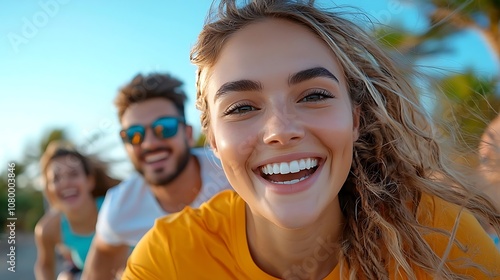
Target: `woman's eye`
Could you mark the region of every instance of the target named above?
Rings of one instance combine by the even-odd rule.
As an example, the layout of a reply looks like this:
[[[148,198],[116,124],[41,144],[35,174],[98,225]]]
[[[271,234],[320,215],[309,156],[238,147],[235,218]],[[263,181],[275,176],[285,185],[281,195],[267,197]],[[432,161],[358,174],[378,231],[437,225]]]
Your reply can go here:
[[[250,105],[236,105],[228,108],[229,109],[224,112],[224,115],[240,114],[244,114],[249,112],[257,110],[256,108]]]
[[[326,91],[320,91],[318,92],[314,92],[304,97],[299,101],[302,102],[314,102],[321,101],[328,98],[333,98],[333,95]]]

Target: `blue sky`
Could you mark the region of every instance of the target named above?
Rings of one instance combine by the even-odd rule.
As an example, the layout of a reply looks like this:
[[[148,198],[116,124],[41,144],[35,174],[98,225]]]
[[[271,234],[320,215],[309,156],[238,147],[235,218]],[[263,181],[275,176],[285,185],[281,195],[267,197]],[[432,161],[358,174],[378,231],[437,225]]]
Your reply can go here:
[[[127,82],[137,73],[169,72],[185,82],[185,89],[189,96],[187,107],[187,120],[199,131],[199,115],[194,107],[195,91],[195,68],[189,63],[189,52],[201,28],[211,0],[128,1],[66,0],[50,0],[28,1],[0,0],[0,95],[2,126],[5,130],[0,140],[0,163],[4,163],[20,159],[25,148],[39,141],[43,134],[53,128],[66,128],[76,144],[88,142],[91,134],[97,131],[105,134],[107,146],[106,152],[115,157],[126,159],[118,134],[120,128],[112,102],[119,87]],[[456,51],[432,61],[434,66],[456,70],[471,66],[478,72],[490,75],[498,73],[498,66],[480,38],[472,32],[466,32],[450,41],[450,46]],[[410,28],[422,28],[425,21],[414,6],[402,5],[397,0],[355,1],[323,1],[325,6],[348,4],[362,9],[382,23],[396,21]]]

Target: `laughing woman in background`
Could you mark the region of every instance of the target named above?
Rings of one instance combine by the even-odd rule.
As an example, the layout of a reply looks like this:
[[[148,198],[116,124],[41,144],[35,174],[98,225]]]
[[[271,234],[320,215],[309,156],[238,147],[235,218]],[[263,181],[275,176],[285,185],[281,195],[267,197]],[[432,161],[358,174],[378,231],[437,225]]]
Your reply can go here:
[[[40,219],[35,228],[35,239],[38,253],[35,268],[35,275],[37,280],[54,279],[56,274],[56,248],[65,248],[70,252],[71,266],[58,274],[58,280],[69,279],[79,279],[81,271],[94,234],[98,213],[106,191],[120,182],[107,175],[104,164],[94,159],[84,156],[69,144],[60,142],[51,142],[40,161],[42,175],[44,182],[44,193],[50,205],[50,210]]]

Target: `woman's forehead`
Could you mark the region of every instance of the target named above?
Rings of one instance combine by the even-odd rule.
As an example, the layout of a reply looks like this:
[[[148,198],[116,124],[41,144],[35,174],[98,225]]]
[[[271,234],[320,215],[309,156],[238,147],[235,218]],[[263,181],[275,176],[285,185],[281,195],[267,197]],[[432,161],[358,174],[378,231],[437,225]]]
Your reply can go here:
[[[48,170],[54,172],[60,172],[64,170],[73,169],[77,169],[82,167],[82,163],[80,159],[73,155],[66,155],[64,156],[57,157],[53,159],[52,159],[48,166]]]
[[[210,92],[216,91],[222,84],[236,80],[250,80],[281,79],[285,81],[291,75],[306,69],[320,67],[327,69],[340,79],[344,78],[343,69],[329,46],[314,33],[307,28],[291,21],[279,19],[268,19],[263,21],[256,22],[246,26],[232,35],[224,44],[215,64],[205,73],[204,78],[209,84],[207,88]]]

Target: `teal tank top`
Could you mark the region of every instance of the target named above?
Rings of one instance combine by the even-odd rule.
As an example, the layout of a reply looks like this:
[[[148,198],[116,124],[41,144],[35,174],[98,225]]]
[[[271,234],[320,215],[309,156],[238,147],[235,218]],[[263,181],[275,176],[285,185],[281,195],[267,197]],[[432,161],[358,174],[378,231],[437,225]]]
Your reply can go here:
[[[95,232],[88,235],[79,235],[74,233],[71,228],[69,222],[63,214],[61,217],[61,223],[62,241],[65,246],[70,250],[71,254],[72,260],[76,267],[82,270],[84,265],[85,260],[95,233]],[[99,212],[104,199],[104,196],[96,198],[96,205]]]

